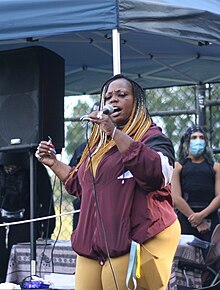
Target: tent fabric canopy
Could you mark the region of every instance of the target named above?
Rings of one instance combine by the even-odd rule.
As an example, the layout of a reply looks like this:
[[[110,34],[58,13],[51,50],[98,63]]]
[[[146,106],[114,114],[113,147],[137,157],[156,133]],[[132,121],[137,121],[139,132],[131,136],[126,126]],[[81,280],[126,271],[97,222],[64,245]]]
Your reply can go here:
[[[96,30],[111,29],[116,26],[116,10],[115,1],[110,0],[100,1],[86,0],[88,1],[72,0],[0,0],[0,16],[1,14],[0,23],[0,40],[12,40],[21,38],[30,38],[28,37],[39,38],[75,32]]]
[[[128,0],[126,1],[121,1],[120,9],[119,26],[121,29],[149,32],[174,37],[180,37],[193,40],[204,41],[214,41],[219,42],[220,38],[219,36],[220,20],[220,1],[203,1],[198,0],[194,1],[183,1],[183,4],[178,1],[157,1],[135,0],[137,1]]]
[[[99,92],[101,86],[113,73],[112,30],[118,29],[120,36],[121,58],[121,72],[137,81],[145,88],[164,87],[178,85],[193,85],[204,83],[220,81],[219,67],[220,63],[220,1],[214,1],[197,0],[191,1],[185,0],[182,4],[177,0],[152,1],[144,0],[89,0],[85,1],[73,0],[1,0],[0,5],[0,51],[38,45],[52,50],[62,56],[65,60],[65,95],[91,94]]]

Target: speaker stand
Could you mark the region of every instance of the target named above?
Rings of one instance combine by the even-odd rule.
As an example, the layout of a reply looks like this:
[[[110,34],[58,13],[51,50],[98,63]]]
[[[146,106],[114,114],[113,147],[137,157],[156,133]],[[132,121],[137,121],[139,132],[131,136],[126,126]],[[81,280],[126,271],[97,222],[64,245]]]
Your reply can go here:
[[[31,220],[35,218],[35,214],[36,210],[35,208],[36,202],[36,159],[35,161],[33,149],[31,151],[31,148],[29,152],[30,172],[30,218]],[[37,275],[36,274],[36,226],[35,222],[31,221],[30,224],[30,272],[31,276]]]

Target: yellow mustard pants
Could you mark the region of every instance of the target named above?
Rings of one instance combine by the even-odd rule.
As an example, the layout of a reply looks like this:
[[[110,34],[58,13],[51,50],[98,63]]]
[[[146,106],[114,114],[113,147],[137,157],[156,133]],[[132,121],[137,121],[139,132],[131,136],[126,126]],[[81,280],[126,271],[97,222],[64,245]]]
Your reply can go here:
[[[148,241],[141,245],[141,278],[137,280],[137,286],[136,290],[165,290],[169,281],[172,266],[172,262],[178,245],[180,234],[180,226],[177,219],[172,225]],[[111,258],[111,261],[106,261],[104,265],[102,266],[96,261],[78,255],[76,263],[76,275],[75,279],[76,283],[76,290],[127,290],[126,283],[127,269],[128,271],[129,254],[128,254],[115,258]],[[133,283],[129,284],[129,288],[133,290]]]

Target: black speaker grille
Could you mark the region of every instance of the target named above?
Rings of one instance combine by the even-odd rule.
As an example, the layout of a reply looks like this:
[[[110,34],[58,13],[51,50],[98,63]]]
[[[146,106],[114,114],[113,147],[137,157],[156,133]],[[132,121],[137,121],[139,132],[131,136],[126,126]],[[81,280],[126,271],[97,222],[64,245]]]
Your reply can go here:
[[[37,143],[36,136],[36,132],[38,128],[38,110],[37,106],[34,101],[34,95],[36,95],[36,92],[29,92],[31,93],[19,94],[15,94],[6,97],[4,101],[1,105],[0,124],[0,128],[3,146],[13,145],[13,140],[18,139],[22,140],[20,144],[32,142],[33,144],[34,138]]]

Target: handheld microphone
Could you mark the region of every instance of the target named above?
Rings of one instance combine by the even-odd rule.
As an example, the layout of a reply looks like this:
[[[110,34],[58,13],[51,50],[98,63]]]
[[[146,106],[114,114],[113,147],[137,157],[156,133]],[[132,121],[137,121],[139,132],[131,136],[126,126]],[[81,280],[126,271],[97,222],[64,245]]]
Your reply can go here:
[[[103,114],[109,115],[113,113],[114,111],[114,107],[112,105],[108,104],[109,105],[105,105],[101,111]]]
[[[114,107],[112,105],[108,104],[109,105],[105,105],[101,111],[99,111],[99,113],[97,115],[98,118],[101,119],[102,119],[102,115],[104,114],[107,115],[111,115],[114,111]],[[90,121],[89,117],[87,116],[89,115],[85,115],[81,117],[80,120],[85,121]]]
[[[114,111],[114,109],[112,105],[105,105],[102,110],[98,112],[97,117],[98,119],[102,119],[102,115],[104,114],[109,115],[113,113]]]

